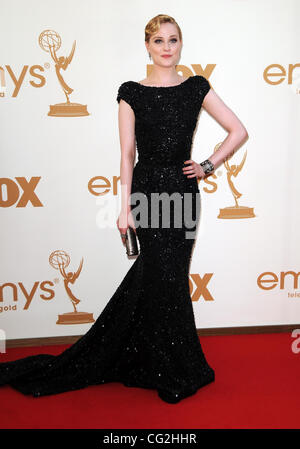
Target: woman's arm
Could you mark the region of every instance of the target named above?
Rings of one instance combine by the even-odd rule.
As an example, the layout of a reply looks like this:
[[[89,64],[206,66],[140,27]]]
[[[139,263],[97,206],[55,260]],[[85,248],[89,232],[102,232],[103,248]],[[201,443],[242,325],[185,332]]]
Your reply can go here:
[[[136,154],[135,135],[135,115],[133,110],[127,102],[121,99],[119,105],[118,117],[120,145],[121,149],[120,171],[121,185],[121,210],[117,222],[117,226],[121,234],[126,234],[126,231],[129,225],[136,231],[133,219],[131,215],[131,209],[129,201],[131,192],[133,169]],[[124,244],[125,242],[125,237],[121,237]]]
[[[208,159],[213,163],[216,169],[223,161],[233,153],[248,136],[246,128],[235,114],[221,99],[213,89],[210,90],[205,97],[202,105],[207,112],[221,125],[229,132],[227,136],[218,149],[218,151],[214,152]]]
[[[135,116],[131,107],[125,101],[121,99],[119,105],[118,117],[120,145],[121,149],[120,171],[121,185],[121,211],[124,212],[130,210],[129,199],[131,191],[133,168],[136,154],[135,137]]]
[[[213,163],[215,169],[224,162],[226,158],[233,154],[235,150],[248,136],[247,130],[242,123],[234,113],[220,98],[213,89],[210,89],[204,99],[202,105],[207,112],[221,125],[229,132],[227,136],[219,147],[217,151],[207,158]],[[201,165],[192,160],[189,160],[184,162],[188,164],[183,169],[184,174],[189,175],[188,178],[196,177],[205,177],[205,174]]]

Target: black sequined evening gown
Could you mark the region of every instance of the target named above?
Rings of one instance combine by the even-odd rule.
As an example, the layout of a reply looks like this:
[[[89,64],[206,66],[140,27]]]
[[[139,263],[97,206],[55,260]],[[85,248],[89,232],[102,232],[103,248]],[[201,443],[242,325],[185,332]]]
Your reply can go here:
[[[140,249],[140,253],[98,318],[85,335],[59,355],[39,354],[0,364],[0,385],[8,384],[22,393],[36,397],[64,392],[113,381],[120,382],[127,386],[156,389],[160,398],[168,403],[175,403],[195,393],[201,387],[213,381],[215,377],[214,371],[209,365],[202,350],[196,329],[188,279],[192,248],[195,240],[195,236],[187,238],[187,231],[194,231],[199,220],[200,196],[196,177],[188,178],[182,171],[183,163],[191,158],[191,148],[193,135],[203,100],[210,88],[208,81],[202,76],[196,75],[175,86],[163,87],[146,86],[134,81],[124,82],[119,88],[116,101],[125,100],[135,112],[135,129],[138,159],[133,171],[131,194],[138,192],[149,200],[151,193],[176,193],[181,197],[181,204],[191,210],[195,225],[174,226],[174,214],[170,213],[170,226],[164,227],[161,219],[162,207],[156,215],[160,217],[159,227],[136,227]],[[148,201],[148,226],[151,221],[151,203]]]

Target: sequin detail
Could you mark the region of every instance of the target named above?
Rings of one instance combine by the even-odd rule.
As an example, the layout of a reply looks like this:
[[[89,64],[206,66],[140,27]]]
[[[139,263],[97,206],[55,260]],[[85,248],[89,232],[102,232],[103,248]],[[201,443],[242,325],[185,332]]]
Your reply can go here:
[[[129,387],[156,389],[161,400],[173,404],[195,393],[201,387],[215,380],[215,373],[206,360],[197,334],[189,286],[188,277],[192,251],[195,239],[186,239],[187,227],[175,228],[173,220],[169,228],[136,227],[141,251],[92,327],[74,344],[58,355],[40,354],[0,364],[0,385],[8,384],[22,393],[37,397],[79,389],[92,385],[114,382],[120,382]],[[189,178],[182,172],[183,162],[190,158],[193,135],[203,100],[210,88],[208,81],[203,77],[197,75],[176,86],[164,87],[145,86],[133,81],[124,82],[118,89],[117,101],[124,100],[132,107],[135,115],[135,131],[138,155],[138,161],[133,170],[132,193],[141,192],[148,200],[153,192],[179,193],[184,207],[186,199],[183,193],[189,193],[192,199],[191,206],[198,221],[197,211],[201,202],[196,177]],[[151,201],[149,201],[149,211],[151,216]]]

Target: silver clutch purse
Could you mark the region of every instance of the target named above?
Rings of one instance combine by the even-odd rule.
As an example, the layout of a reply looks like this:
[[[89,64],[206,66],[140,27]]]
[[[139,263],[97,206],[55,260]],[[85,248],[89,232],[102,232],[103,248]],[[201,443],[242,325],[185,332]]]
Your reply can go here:
[[[125,242],[126,246],[126,252],[128,256],[134,256],[139,254],[138,246],[137,241],[137,237],[135,232],[132,227],[129,226],[127,229],[126,234],[126,238]]]

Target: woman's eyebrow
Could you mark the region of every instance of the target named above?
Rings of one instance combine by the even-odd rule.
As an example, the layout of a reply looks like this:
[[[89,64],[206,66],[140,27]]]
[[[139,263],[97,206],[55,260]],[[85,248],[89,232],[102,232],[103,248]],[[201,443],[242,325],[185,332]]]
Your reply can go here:
[[[161,38],[163,37],[160,36],[156,36],[152,39]],[[169,37],[177,37],[177,35],[172,35]]]

